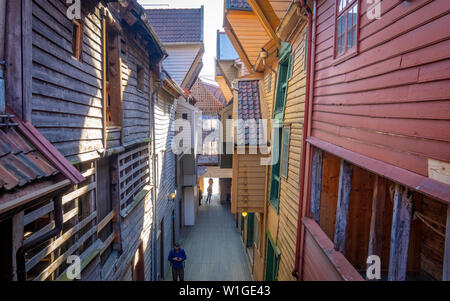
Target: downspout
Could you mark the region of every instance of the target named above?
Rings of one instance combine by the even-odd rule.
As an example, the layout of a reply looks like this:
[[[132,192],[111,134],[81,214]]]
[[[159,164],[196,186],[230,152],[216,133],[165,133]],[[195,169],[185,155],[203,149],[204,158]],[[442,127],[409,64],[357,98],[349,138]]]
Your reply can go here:
[[[5,24],[6,10],[6,0],[0,0],[0,114],[6,113],[5,112],[5,81],[4,76],[5,58],[4,53],[5,55],[5,28],[6,22]]]
[[[155,97],[163,85],[163,80],[161,77],[160,66],[158,69],[158,77],[160,77],[160,81],[158,86],[153,92],[151,96],[151,132],[152,154],[152,163],[153,193],[153,202],[152,206],[153,216],[152,220],[153,224],[152,239],[153,246],[152,251],[152,280],[156,282],[156,270],[157,252],[156,235],[157,225],[156,212],[157,200],[156,183],[157,179],[156,168],[156,148],[155,139],[156,135],[155,126]]]
[[[303,132],[302,150],[301,165],[302,169],[300,178],[298,219],[296,243],[296,250],[294,270],[292,274],[295,278],[299,279],[300,273],[300,253],[302,245],[302,225],[304,194],[305,186],[304,184],[306,176],[306,162],[307,144],[306,140],[309,132],[309,120],[310,116],[309,112],[312,99],[311,84],[313,76],[312,71],[312,64],[313,56],[312,52],[313,20],[313,16],[310,12],[310,10],[305,1],[299,1],[297,4],[304,8],[308,11],[308,37],[307,54],[310,56],[307,59],[306,91],[305,92],[305,112]]]
[[[19,248],[16,254],[17,268],[17,275],[18,281],[22,282],[26,281],[26,274],[25,255],[28,251],[33,249],[39,245],[60,234],[63,229],[63,216],[62,199],[61,195],[55,199],[54,204],[55,225],[54,229],[47,233],[25,244]]]

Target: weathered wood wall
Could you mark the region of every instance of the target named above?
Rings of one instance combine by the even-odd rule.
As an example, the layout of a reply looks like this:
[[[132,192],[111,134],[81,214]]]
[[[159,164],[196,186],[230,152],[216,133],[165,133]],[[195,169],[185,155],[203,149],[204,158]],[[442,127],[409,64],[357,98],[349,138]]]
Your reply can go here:
[[[232,187],[231,208],[232,213],[251,212],[264,212],[264,204],[266,195],[265,192],[267,174],[266,173],[267,166],[261,165],[262,155],[252,155],[248,154],[248,148],[247,150],[247,154],[241,155],[235,153],[233,157],[233,177],[232,179],[233,183]]]
[[[290,140],[288,160],[288,178],[281,177],[281,183],[279,213],[279,234],[277,245],[281,252],[278,279],[281,280],[291,281],[295,280],[292,275],[294,268],[296,249],[298,214],[300,190],[301,157],[302,149],[304,114],[305,93],[306,77],[305,59],[306,41],[307,37],[306,32],[306,27],[297,29],[290,43],[292,44],[293,70],[292,76],[288,83],[288,88],[285,113],[284,126],[290,127]]]
[[[102,149],[103,126],[102,115],[103,102],[102,83],[102,26],[98,7],[83,16],[84,30],[82,62],[72,57],[72,21],[66,17],[67,6],[64,1],[56,0],[33,0],[32,38],[33,42],[32,101],[32,123],[60,152],[70,160],[91,159],[97,156],[97,150]]]
[[[175,208],[175,204],[168,201],[170,194],[176,191],[174,172],[175,174],[175,156],[172,151],[172,142],[174,135],[174,121],[177,104],[177,99],[163,89],[158,92],[157,100],[155,106],[155,126],[156,136],[154,141],[158,158],[157,175],[157,188],[156,213],[158,218],[157,225],[159,225],[164,217],[164,245],[165,243],[164,257],[167,257],[169,252],[172,247],[172,212]],[[167,258],[159,258],[160,254],[159,245],[158,248],[158,261],[163,260],[167,273],[169,266]]]
[[[334,144],[424,176],[428,176],[427,159],[432,158],[448,162],[450,158],[449,114],[450,110],[448,99],[450,83],[450,55],[449,50],[450,2],[446,0],[427,1],[421,0],[406,2],[394,0],[383,1],[381,7],[382,18],[370,20],[366,13],[368,5],[367,1],[360,1],[361,9],[360,19],[359,54],[339,63],[333,59],[335,29],[334,20],[336,0],[319,0],[317,6],[317,27],[315,39],[316,56],[315,61],[314,96],[312,122],[312,136]]]

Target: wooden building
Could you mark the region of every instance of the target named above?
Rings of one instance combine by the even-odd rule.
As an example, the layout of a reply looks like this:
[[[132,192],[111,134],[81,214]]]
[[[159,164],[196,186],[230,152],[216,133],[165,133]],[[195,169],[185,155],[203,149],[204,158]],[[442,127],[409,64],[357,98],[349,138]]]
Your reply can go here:
[[[147,17],[157,33],[167,52],[168,56],[163,63],[164,68],[181,87],[183,89],[190,90],[195,83],[203,67],[203,56],[205,52],[204,43],[204,9],[202,5],[199,9],[150,9],[146,10]]]
[[[301,168],[301,162],[305,92],[305,55],[307,23],[304,10],[291,1],[228,1],[226,5],[226,32],[242,60],[250,71],[250,75],[236,79],[237,84],[252,77],[259,81],[261,98],[260,105],[265,114],[264,118],[274,120],[267,125],[278,124],[274,132],[268,131],[268,144],[272,149],[273,163],[264,172],[266,181],[261,183],[260,191],[264,191],[262,198],[262,211],[256,213],[254,218],[250,213],[244,228],[244,240],[248,242],[248,237],[254,237],[254,249],[252,253],[253,275],[256,280],[293,280],[292,272],[295,265],[298,220],[297,215],[299,205],[300,187],[299,175]],[[236,173],[237,182],[241,183],[246,176]],[[263,168],[259,162],[253,162],[252,166]],[[259,37],[250,40],[248,36]],[[239,196],[236,201],[239,207]]]
[[[185,93],[169,76],[161,76],[161,62],[167,54],[145,16],[143,8],[133,0],[108,3],[101,1],[83,1],[79,16],[72,20],[67,17],[69,6],[63,0],[35,0],[31,1],[10,1],[6,6],[5,73],[7,114],[5,124],[12,118],[2,131],[1,144],[8,142],[0,155],[9,158],[9,148],[19,147],[15,160],[25,172],[17,185],[3,184],[0,198],[7,200],[10,194],[24,194],[31,185],[39,189],[25,201],[21,200],[13,207],[1,201],[2,241],[12,241],[6,252],[15,259],[18,248],[26,266],[20,269],[14,268],[15,262],[1,264],[2,274],[10,279],[29,280],[71,280],[72,261],[67,261],[74,255],[79,257],[81,265],[81,280],[153,280],[167,268],[156,252],[165,257],[175,232],[171,218],[154,220],[174,208],[167,195],[175,191],[173,155],[167,149],[173,135],[170,125],[175,113],[176,100]],[[155,130],[155,125],[167,124]],[[156,90],[160,81],[162,89]]]
[[[304,188],[299,215],[302,220],[299,234],[297,270],[300,280],[363,280],[366,276],[367,258],[373,255],[380,257],[382,278],[388,280],[409,280],[416,279],[449,280],[450,246],[450,184],[448,173],[450,158],[450,141],[448,136],[450,105],[449,100],[449,30],[450,17],[448,1],[383,1],[372,7],[365,1],[319,0],[309,4],[310,42],[307,77],[305,119],[305,162],[300,179]]]

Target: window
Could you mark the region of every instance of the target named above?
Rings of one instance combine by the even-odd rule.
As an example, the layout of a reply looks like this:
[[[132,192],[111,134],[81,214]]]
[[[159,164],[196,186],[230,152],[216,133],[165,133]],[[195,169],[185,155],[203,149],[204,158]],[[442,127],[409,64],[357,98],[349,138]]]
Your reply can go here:
[[[144,91],[144,79],[145,75],[144,68],[140,67],[142,66],[137,66],[137,89],[141,91]]]
[[[79,61],[81,61],[82,57],[83,35],[83,27],[81,23],[77,20],[73,20],[72,39],[72,54],[75,59]]]
[[[288,75],[288,79],[289,81],[292,77],[293,75],[293,71],[294,63],[293,65],[294,57],[293,55],[290,55],[289,60]]]
[[[282,154],[281,175],[285,178],[289,177],[288,176],[288,169],[289,155],[290,135],[290,129],[291,128],[287,127],[283,129],[283,145]]]
[[[184,120],[188,120],[188,114],[187,113],[183,113],[182,115],[182,119]]]
[[[277,87],[276,98],[274,110],[274,119],[278,120],[282,124],[284,117],[288,84],[288,78],[292,63],[291,55],[284,55],[282,60],[280,63]],[[274,163],[271,169],[271,177],[269,199],[271,205],[278,211],[281,182],[280,175],[280,160],[282,148],[282,134],[283,136],[282,128],[278,128],[278,135],[273,135],[274,139],[278,139],[278,141],[272,141],[272,145],[277,146],[277,148],[272,150],[273,161]]]
[[[358,27],[358,17],[359,13],[358,4],[358,0],[337,0],[336,21],[336,28],[335,53],[335,57],[339,57],[345,54],[349,54],[353,53],[357,51]]]
[[[120,128],[122,124],[122,99],[121,84],[122,86],[119,46],[119,33],[111,26],[107,26],[106,30],[107,32],[105,37],[106,51],[105,55],[106,69],[106,114],[107,116],[106,121],[108,127]]]

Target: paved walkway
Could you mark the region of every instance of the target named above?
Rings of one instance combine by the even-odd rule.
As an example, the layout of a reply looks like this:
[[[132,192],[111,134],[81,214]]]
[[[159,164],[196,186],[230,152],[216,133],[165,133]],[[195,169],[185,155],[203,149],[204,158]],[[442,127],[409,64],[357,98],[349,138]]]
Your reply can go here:
[[[235,217],[230,212],[229,206],[225,206],[220,204],[218,196],[214,196],[210,206],[204,205],[205,197],[203,200],[203,204],[199,209],[197,224],[193,227],[185,227],[181,235],[181,243],[187,254],[188,259],[185,268],[185,281],[251,281],[251,276],[248,267],[247,258],[239,231],[236,227]],[[169,280],[173,279],[170,271],[166,279]]]

